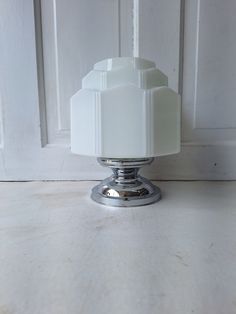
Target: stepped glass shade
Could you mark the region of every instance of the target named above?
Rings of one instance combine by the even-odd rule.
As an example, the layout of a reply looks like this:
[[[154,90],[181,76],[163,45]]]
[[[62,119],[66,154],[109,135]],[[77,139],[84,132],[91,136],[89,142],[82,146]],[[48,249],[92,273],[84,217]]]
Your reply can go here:
[[[127,58],[116,58],[104,60],[95,64],[93,70],[82,79],[82,88],[71,99],[71,149],[73,153],[81,155],[96,156],[101,164],[110,166],[114,172],[113,178],[118,185],[117,176],[122,182],[121,173],[117,169],[131,169],[133,160],[136,171],[142,164],[150,163],[152,157],[178,153],[180,149],[180,96],[174,91],[168,87],[168,77],[156,68],[153,62],[139,58],[131,57]],[[95,200],[109,205],[112,198],[111,204],[118,206],[126,206],[125,197],[123,197],[123,202],[114,202],[114,200],[121,191],[109,189],[108,195],[102,197],[110,199],[100,201],[91,196]],[[142,205],[139,200],[133,205],[127,201],[131,206]],[[119,186],[121,190],[125,183],[121,182]]]

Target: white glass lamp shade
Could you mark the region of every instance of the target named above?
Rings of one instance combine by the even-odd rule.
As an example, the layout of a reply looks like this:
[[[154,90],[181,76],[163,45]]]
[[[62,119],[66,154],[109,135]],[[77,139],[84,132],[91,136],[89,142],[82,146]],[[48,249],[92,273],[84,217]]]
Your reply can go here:
[[[160,70],[156,69],[153,62],[139,58],[130,57],[128,58],[115,58],[102,61],[94,65],[94,69],[86,75],[82,81],[82,89],[72,96],[71,101],[71,148],[72,152],[77,154],[101,157],[118,158],[138,158],[159,156],[178,153],[180,149],[180,96],[171,89],[167,87],[168,83],[168,79]]]

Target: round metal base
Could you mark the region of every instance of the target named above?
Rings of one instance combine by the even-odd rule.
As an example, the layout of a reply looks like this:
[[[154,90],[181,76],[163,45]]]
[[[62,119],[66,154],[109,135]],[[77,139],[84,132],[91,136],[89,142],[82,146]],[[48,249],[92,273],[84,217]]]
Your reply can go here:
[[[99,185],[95,186],[92,190],[91,198],[95,201],[101,204],[109,206],[129,207],[132,206],[141,206],[153,203],[157,201],[161,198],[161,192],[159,188],[154,185],[148,180],[138,175],[137,174],[140,167],[146,164],[150,164],[153,160],[152,158],[140,159],[121,159],[123,160],[115,159],[99,158],[98,160],[101,164],[112,168],[114,174],[110,177],[105,179]]]

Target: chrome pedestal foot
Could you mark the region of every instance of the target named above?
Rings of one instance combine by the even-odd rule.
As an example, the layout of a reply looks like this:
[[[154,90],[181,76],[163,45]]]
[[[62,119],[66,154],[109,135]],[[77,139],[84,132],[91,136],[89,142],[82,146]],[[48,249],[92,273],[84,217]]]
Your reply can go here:
[[[161,196],[161,192],[159,188],[154,185],[148,180],[138,175],[138,172],[141,167],[150,164],[154,158],[125,159],[105,158],[98,158],[98,162],[103,166],[107,166],[111,168],[113,172],[112,176],[105,179],[99,185],[95,186],[92,190],[91,198],[98,203],[110,206],[128,207],[133,206],[140,206],[150,204],[160,200]]]

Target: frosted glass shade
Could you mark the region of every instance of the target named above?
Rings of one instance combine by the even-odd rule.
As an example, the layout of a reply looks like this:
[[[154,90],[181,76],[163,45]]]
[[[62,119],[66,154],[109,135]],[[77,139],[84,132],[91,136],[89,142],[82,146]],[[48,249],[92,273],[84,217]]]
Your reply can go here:
[[[94,69],[86,75],[82,81],[82,89],[72,96],[71,101],[71,148],[72,152],[77,154],[101,157],[118,158],[134,158],[151,157],[178,153],[180,149],[180,96],[171,89],[167,87],[168,83],[168,79],[162,72],[155,68],[155,64],[150,61],[139,58],[129,57],[131,58],[115,58],[102,61],[94,65]]]

